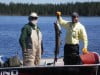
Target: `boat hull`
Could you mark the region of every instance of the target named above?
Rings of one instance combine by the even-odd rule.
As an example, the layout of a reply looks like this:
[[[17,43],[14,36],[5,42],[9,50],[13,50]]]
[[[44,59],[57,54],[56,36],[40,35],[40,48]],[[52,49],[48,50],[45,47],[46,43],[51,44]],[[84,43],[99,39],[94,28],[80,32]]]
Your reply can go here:
[[[57,63],[56,61],[56,64],[53,64],[53,59],[42,59],[41,64],[39,66],[31,67],[26,67],[28,66],[24,67],[26,66],[22,67],[24,66],[20,67],[10,67],[0,68],[0,75],[100,75],[100,64],[92,64],[78,65],[64,65],[63,63],[63,59],[59,59]],[[49,66],[48,64],[49,62]]]
[[[100,75],[100,66],[92,65],[94,66],[80,66],[82,65],[78,66],[80,65],[76,66],[74,66],[68,65],[70,66],[64,65],[66,66],[43,66],[37,67],[39,66],[35,67],[10,67],[6,68],[8,67],[4,68],[0,68],[0,75],[55,75],[53,74],[58,75]]]

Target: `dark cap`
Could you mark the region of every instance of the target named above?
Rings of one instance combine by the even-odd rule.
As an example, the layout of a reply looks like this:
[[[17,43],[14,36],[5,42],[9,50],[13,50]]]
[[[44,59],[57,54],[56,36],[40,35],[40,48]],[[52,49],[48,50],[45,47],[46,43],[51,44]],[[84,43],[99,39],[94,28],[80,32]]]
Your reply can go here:
[[[78,13],[77,12],[73,12],[71,16],[74,17],[79,17]]]

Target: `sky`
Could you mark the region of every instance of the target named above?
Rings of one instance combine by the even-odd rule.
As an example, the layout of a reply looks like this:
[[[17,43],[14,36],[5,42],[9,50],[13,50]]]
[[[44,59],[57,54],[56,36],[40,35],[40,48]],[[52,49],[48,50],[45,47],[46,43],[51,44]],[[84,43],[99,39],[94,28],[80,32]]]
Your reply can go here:
[[[100,0],[0,0],[1,3],[4,3],[9,4],[10,2],[17,3],[26,3],[31,4],[29,3],[40,4],[50,3],[57,4],[64,3],[77,2],[100,2]]]

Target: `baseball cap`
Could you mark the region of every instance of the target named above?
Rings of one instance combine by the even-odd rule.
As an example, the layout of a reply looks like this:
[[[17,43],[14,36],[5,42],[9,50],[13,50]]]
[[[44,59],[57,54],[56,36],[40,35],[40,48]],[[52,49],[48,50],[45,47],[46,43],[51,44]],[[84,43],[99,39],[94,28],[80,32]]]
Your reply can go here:
[[[79,17],[79,14],[77,12],[73,12],[71,16],[74,17]]]
[[[33,12],[28,16],[33,17],[38,17],[37,13]]]

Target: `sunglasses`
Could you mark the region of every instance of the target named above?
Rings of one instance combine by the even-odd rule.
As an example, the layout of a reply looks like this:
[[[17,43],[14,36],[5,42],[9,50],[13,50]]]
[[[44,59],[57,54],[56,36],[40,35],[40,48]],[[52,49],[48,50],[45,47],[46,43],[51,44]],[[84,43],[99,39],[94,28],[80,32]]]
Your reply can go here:
[[[78,16],[72,16],[72,18],[78,18]]]
[[[39,18],[37,17],[29,17],[30,20],[37,20]]]

